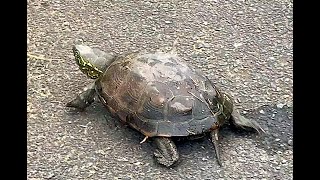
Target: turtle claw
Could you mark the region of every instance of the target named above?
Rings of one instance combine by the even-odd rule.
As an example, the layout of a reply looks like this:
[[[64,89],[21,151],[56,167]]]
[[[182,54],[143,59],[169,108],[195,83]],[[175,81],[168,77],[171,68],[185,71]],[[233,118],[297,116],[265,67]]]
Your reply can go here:
[[[148,138],[148,136],[144,136],[146,137],[139,143],[141,144],[145,142]]]
[[[159,148],[154,151],[154,156],[156,160],[158,163],[167,167],[171,167],[176,164],[179,159],[179,155],[176,147],[174,143],[171,139],[164,137],[157,137],[156,139],[155,137],[155,142]]]

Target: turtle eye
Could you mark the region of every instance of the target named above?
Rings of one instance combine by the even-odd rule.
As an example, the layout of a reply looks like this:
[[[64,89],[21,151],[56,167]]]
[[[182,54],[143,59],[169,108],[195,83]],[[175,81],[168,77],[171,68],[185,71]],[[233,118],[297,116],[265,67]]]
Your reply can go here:
[[[73,52],[75,57],[77,58],[81,57],[80,54],[80,53],[77,49],[73,48]]]
[[[79,51],[75,49],[74,48],[74,52],[73,50],[75,59],[77,61],[78,65],[82,67],[86,65],[86,64],[84,60],[81,56]]]

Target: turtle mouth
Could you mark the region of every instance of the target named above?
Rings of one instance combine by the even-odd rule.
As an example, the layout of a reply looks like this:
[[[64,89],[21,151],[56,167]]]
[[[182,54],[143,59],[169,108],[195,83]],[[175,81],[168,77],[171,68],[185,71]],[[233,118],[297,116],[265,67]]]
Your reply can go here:
[[[87,60],[82,56],[81,55],[79,51],[74,47],[73,46],[73,51],[76,62],[78,65],[80,70],[90,78],[93,79],[97,79],[103,72],[96,67]]]

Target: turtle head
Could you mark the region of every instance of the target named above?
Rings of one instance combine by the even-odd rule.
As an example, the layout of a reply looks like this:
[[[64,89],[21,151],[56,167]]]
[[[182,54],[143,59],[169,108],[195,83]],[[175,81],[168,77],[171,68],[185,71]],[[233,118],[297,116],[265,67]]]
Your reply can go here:
[[[92,48],[88,46],[84,45],[74,45],[73,48],[73,52],[76,62],[78,65],[80,70],[89,77],[93,79],[95,79],[99,77],[113,61],[114,61],[115,57],[112,53],[107,53],[96,48]]]

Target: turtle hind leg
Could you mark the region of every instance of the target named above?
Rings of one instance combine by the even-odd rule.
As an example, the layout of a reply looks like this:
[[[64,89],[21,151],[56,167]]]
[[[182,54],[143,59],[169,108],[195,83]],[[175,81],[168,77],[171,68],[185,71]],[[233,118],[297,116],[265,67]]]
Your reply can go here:
[[[213,130],[210,134],[211,136],[211,140],[214,146],[214,149],[216,154],[217,160],[219,165],[222,166],[222,164],[220,156],[219,140],[218,137],[218,129]]]
[[[171,138],[165,137],[156,137],[155,136],[154,141],[158,148],[155,150],[154,155],[155,158],[158,163],[167,167],[170,167],[176,164],[179,159],[179,154],[176,147],[175,143],[173,142]]]
[[[259,133],[266,133],[262,128],[256,121],[252,119],[248,119],[241,115],[237,110],[233,110],[233,111],[231,115],[230,121],[235,127],[243,129],[248,130],[252,129],[258,132]]]
[[[77,95],[77,97],[73,100],[67,103],[66,106],[69,107],[73,107],[79,109],[81,111],[82,111],[87,107],[92,104],[93,100],[94,102],[94,97],[96,93],[95,89],[95,85],[93,84],[91,84],[85,88],[84,91]]]

